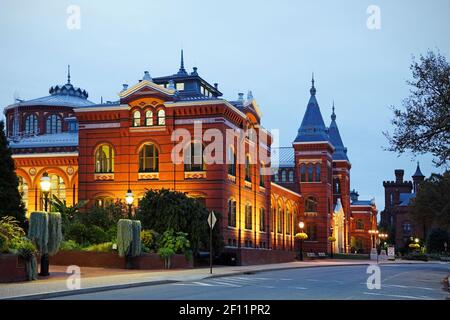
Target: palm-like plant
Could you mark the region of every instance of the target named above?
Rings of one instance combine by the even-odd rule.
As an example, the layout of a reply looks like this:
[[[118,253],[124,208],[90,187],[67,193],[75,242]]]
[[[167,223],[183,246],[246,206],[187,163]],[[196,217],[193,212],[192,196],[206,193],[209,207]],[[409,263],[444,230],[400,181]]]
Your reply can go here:
[[[90,200],[82,200],[80,201],[76,204],[72,206],[68,206],[66,200],[61,200],[53,194],[53,199],[51,200],[52,204],[52,211],[61,213],[61,215],[63,230],[64,232],[64,229],[68,224],[69,223],[73,221],[73,220],[79,212],[80,209],[86,205],[89,201]]]

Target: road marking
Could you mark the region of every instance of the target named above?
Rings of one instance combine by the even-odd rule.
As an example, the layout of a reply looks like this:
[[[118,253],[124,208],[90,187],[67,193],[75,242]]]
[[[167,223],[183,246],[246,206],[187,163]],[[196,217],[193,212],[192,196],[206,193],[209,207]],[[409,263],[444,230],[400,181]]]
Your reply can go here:
[[[215,286],[217,285],[201,282],[193,282],[191,283],[196,284],[202,286]]]
[[[406,299],[425,300],[429,300],[433,299],[431,297],[421,296],[420,297],[414,296],[400,295],[386,294],[367,292],[363,292],[363,294],[368,295],[384,296],[397,298]]]
[[[302,290],[306,290],[309,288],[303,287],[294,287],[295,289]]]
[[[397,285],[393,284],[389,285],[387,284],[383,284],[383,286],[390,287],[405,288],[410,289],[408,288],[414,289],[418,289],[432,291],[436,291],[436,289],[427,287],[410,286],[402,285]]]
[[[234,287],[240,287],[238,288],[242,287],[242,286],[230,283],[225,282],[213,281],[212,282],[214,283],[227,286]]]
[[[285,281],[291,281],[294,279],[282,278],[278,280]]]
[[[315,282],[319,282],[322,280],[314,279],[304,279],[307,281]]]

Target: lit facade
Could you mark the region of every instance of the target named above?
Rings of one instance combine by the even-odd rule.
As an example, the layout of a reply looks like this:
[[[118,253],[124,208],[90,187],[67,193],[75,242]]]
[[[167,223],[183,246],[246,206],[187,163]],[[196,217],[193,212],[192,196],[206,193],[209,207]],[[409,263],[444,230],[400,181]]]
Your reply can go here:
[[[124,85],[117,101],[98,104],[89,101],[87,91],[72,86],[69,73],[66,85],[51,87],[49,96],[27,101],[19,101],[5,108],[8,135],[20,182],[20,189],[29,212],[42,209],[42,197],[39,191],[39,179],[47,171],[52,179],[51,193],[71,205],[81,200],[89,200],[89,205],[103,206],[118,200],[123,200],[128,189],[133,191],[136,206],[147,189],[168,189],[180,191],[203,202],[207,208],[223,214],[219,226],[228,250],[251,249],[293,251],[298,250],[295,235],[299,231],[298,222],[304,220],[309,239],[305,243],[305,251],[329,252],[332,244],[336,252],[350,252],[353,237],[366,238],[368,234],[360,234],[352,228],[353,208],[350,198],[350,164],[336,124],[334,110],[330,127],[324,124],[316,98],[314,83],[304,118],[292,147],[271,148],[271,135],[261,125],[260,109],[250,91],[246,98],[242,93],[235,102],[223,99],[217,84],[211,85],[198,75],[197,68],[188,73],[182,60],[178,73],[153,79],[147,71],[141,80],[133,86]],[[235,131],[230,143],[226,138],[212,154],[223,161],[209,162],[197,154],[196,150],[206,151],[216,135],[226,137],[230,129]],[[258,156],[261,152],[265,154],[277,153],[280,161],[274,175],[261,174],[266,169],[270,169],[270,163]],[[367,213],[357,212],[365,218],[367,230],[376,228],[376,209],[372,202]],[[183,136],[191,136],[180,150],[185,163],[173,162],[173,153]],[[338,239],[333,243],[327,240],[331,235]],[[364,244],[363,252],[370,250],[370,244]]]

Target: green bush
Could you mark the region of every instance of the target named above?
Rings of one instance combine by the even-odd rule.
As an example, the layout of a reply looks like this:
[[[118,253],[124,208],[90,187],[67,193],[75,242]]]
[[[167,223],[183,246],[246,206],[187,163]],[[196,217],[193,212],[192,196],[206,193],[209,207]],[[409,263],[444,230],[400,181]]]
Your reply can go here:
[[[9,252],[11,245],[15,242],[19,241],[25,234],[24,230],[19,226],[19,222],[13,217],[9,216],[4,217],[0,218],[0,253],[5,252],[3,253]]]
[[[113,243],[111,242],[105,242],[107,243],[102,243],[89,246],[82,249],[83,251],[96,252],[112,252],[113,250]]]
[[[402,259],[409,260],[427,261],[429,260],[428,256],[425,254],[418,253],[414,253],[412,254],[404,255]]]
[[[82,248],[78,243],[73,240],[68,240],[66,241],[62,241],[60,246],[60,250],[63,251],[79,250]]]
[[[157,241],[158,235],[155,231],[151,230],[143,230],[140,235],[142,244],[144,247],[150,251],[155,251],[157,248]]]
[[[32,241],[25,237],[24,237],[14,245],[14,249],[15,253],[19,255],[25,262],[27,274],[27,278],[29,281],[37,279],[37,263],[36,256],[37,250],[35,246]]]
[[[74,241],[82,246],[86,246],[96,244],[107,242],[110,240],[108,233],[104,231],[101,227],[94,225],[85,225],[79,222],[77,222],[70,225],[67,231],[65,239]]]

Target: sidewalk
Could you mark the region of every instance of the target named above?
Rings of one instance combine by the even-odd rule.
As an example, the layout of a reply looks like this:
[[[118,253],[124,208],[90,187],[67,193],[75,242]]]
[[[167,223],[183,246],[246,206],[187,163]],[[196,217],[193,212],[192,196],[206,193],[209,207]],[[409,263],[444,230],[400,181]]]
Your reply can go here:
[[[0,299],[41,299],[74,294],[86,293],[150,285],[154,285],[184,281],[197,281],[211,277],[220,277],[248,273],[286,269],[316,267],[367,265],[375,262],[368,260],[351,260],[326,259],[322,260],[299,261],[286,263],[245,266],[218,266],[213,268],[213,273],[211,276],[209,268],[203,268],[176,270],[133,270],[94,268],[81,267],[81,289],[77,290],[69,290],[66,286],[66,282],[69,275],[65,273],[67,267],[59,266],[51,266],[50,271],[52,277],[36,281],[4,284],[0,284]],[[415,263],[427,263],[418,261],[387,261],[382,264]]]

